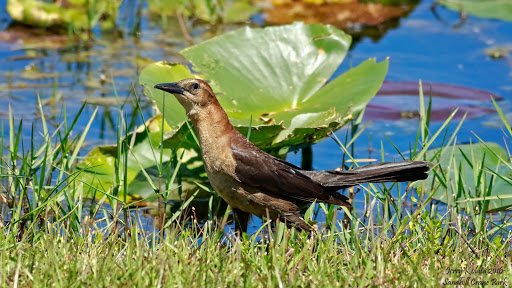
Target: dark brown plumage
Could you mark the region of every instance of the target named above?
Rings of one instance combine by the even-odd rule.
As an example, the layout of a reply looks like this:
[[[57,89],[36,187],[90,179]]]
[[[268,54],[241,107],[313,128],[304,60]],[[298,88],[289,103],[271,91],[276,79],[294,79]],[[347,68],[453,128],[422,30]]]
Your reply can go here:
[[[231,125],[225,112],[217,100],[210,86],[200,79],[186,79],[175,83],[157,84],[155,88],[174,94],[187,113],[198,135],[204,164],[208,177],[213,188],[233,209],[236,218],[235,227],[239,230],[246,232],[250,213],[262,217],[269,217],[274,220],[278,219],[300,230],[311,231],[311,226],[306,223],[300,215],[301,208],[315,201],[349,207],[348,198],[336,192],[341,189],[364,183],[415,181],[425,179],[431,163],[420,161],[408,161],[368,165],[347,171],[308,171],[270,155],[259,149]]]

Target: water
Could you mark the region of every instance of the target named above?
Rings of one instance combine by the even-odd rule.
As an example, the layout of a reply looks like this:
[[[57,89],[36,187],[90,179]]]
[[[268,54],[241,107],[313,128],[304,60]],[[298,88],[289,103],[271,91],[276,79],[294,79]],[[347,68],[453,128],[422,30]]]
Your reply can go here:
[[[0,120],[6,125],[10,106],[15,119],[24,119],[24,135],[29,137],[32,123],[40,130],[37,94],[45,102],[44,111],[46,116],[54,126],[62,122],[64,105],[69,120],[73,118],[84,100],[96,97],[119,97],[123,99],[142,95],[137,78],[140,67],[137,62],[166,60],[172,62],[185,62],[178,52],[187,45],[180,31],[162,30],[158,24],[148,19],[145,14],[141,23],[141,32],[133,36],[126,34],[124,39],[114,39],[95,30],[96,42],[75,45],[69,44],[66,36],[52,38],[31,36],[37,45],[20,44],[20,41],[0,42],[0,85],[27,83],[39,86],[26,88],[0,89]],[[469,16],[465,24],[456,29],[436,19],[429,8],[433,1],[423,1],[405,18],[400,19],[398,27],[390,30],[376,41],[364,36],[353,47],[336,73],[337,75],[369,58],[375,58],[379,61],[390,58],[389,70],[386,79],[392,81],[424,81],[445,83],[482,89],[503,97],[500,107],[509,115],[512,96],[512,66],[504,59],[494,60],[483,53],[484,49],[497,45],[508,45],[512,35],[512,23]],[[382,142],[386,161],[399,160],[399,155],[386,138],[386,135],[400,151],[408,151],[415,139],[419,121],[416,117],[397,120],[374,120],[356,143],[354,158],[380,158]],[[457,137],[457,143],[477,142],[474,132],[485,141],[503,144],[502,124],[495,112],[465,121]],[[99,144],[111,144],[115,142],[117,107],[100,106],[100,110],[88,136],[86,151]],[[332,169],[340,166],[343,153],[333,140],[327,139],[313,146],[313,169]],[[394,106],[404,111],[416,111],[420,105],[417,95],[406,97],[376,97],[370,104]],[[459,105],[493,108],[491,101],[450,100],[433,98],[433,106],[440,108],[454,108]],[[34,67],[40,72],[57,74],[51,77],[32,80],[20,73],[28,67]],[[204,25],[196,25],[190,33],[200,39],[206,39],[214,34]],[[0,30],[5,30],[10,22],[5,11],[5,0],[0,0]],[[84,128],[96,106],[88,104],[77,126]],[[440,15],[449,23],[458,22],[458,14],[439,7]],[[300,165],[302,155],[292,153],[287,157],[290,162]],[[151,105],[143,95],[143,105],[145,116],[151,115]],[[430,128],[435,132],[443,121],[435,121]],[[342,129],[336,133],[341,140],[345,137],[346,130]],[[128,116],[132,113],[132,107],[129,103],[125,108]],[[231,30],[237,26],[225,26],[220,30]],[[128,19],[126,26],[133,25],[132,20]],[[450,129],[454,129],[457,123],[453,122]],[[39,47],[44,41],[46,48]],[[53,84],[57,87],[54,94]],[[122,9],[128,9],[126,3]],[[252,222],[257,227],[259,222]]]

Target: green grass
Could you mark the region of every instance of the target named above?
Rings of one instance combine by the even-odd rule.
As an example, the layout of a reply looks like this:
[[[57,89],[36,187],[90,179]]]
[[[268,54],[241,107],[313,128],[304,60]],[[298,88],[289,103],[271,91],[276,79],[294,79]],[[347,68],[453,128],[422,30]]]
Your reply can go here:
[[[12,243],[4,248],[0,254],[1,284],[7,287],[21,286],[90,287],[122,287],[225,286],[240,285],[251,287],[305,286],[335,287],[372,285],[393,287],[398,286],[436,286],[448,280],[456,280],[458,276],[448,273],[465,267],[500,270],[486,279],[511,280],[510,256],[503,246],[496,246],[481,237],[466,244],[467,234],[444,230],[427,217],[427,221],[417,221],[410,236],[388,237],[385,229],[374,234],[357,229],[310,239],[306,237],[291,237],[289,230],[256,242],[253,236],[240,242],[221,242],[222,232],[214,230],[203,235],[199,245],[198,230],[190,229],[172,229],[165,241],[150,244],[155,235],[148,235],[149,239],[123,238],[116,235],[94,241],[84,235],[62,236],[46,232],[41,234],[35,243]],[[441,234],[448,233],[442,246],[434,233],[438,229]],[[476,279],[485,279],[478,275],[471,274]],[[10,243],[3,236],[0,241]],[[478,253],[473,253],[469,245]]]
[[[23,122],[15,123],[11,115],[7,133],[2,124],[0,179],[2,193],[0,247],[0,286],[5,287],[222,287],[357,287],[382,286],[386,287],[437,286],[462,281],[495,284],[505,281],[512,286],[512,235],[509,228],[510,216],[503,212],[490,216],[457,206],[445,206],[434,201],[430,192],[410,186],[390,185],[370,185],[363,187],[365,210],[348,215],[348,224],[338,223],[336,215],[343,212],[328,205],[315,205],[305,213],[310,220],[320,213],[326,213],[327,225],[321,225],[319,233],[310,237],[285,228],[281,223],[274,225],[267,222],[253,235],[243,235],[242,239],[235,239],[225,225],[230,221],[229,211],[219,217],[210,216],[204,223],[195,218],[193,209],[185,208],[172,215],[161,214],[152,226],[118,193],[125,183],[126,159],[121,156],[117,159],[114,186],[97,191],[95,199],[83,194],[85,184],[75,180],[79,172],[74,169],[89,127],[82,133],[73,132],[80,112],[71,123],[64,122],[55,132],[49,131],[43,115],[43,143],[25,143],[21,135]],[[449,118],[438,131],[429,131],[429,108],[422,105],[418,137],[408,153],[412,158],[421,159],[436,137],[446,137],[443,130],[451,123]],[[354,128],[346,141],[337,141],[349,159],[352,142],[360,133]],[[127,149],[122,140],[127,129],[124,120],[119,116],[118,149]],[[169,185],[156,188],[162,206]],[[453,144],[454,137],[442,141],[448,147]],[[398,196],[392,197],[391,188],[396,189]],[[147,227],[167,227],[162,230]],[[185,216],[184,210],[192,211]]]

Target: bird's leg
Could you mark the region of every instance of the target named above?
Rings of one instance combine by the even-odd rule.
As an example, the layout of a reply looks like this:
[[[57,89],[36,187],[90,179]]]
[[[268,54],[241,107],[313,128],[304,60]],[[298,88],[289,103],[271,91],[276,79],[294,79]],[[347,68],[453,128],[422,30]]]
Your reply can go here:
[[[305,170],[313,170],[313,153],[311,144],[309,144],[301,149],[302,155],[302,157],[301,168]]]
[[[243,211],[239,209],[233,208],[233,214],[235,222],[235,230],[238,235],[241,236],[243,232],[247,233],[248,224],[250,217],[250,213]]]
[[[282,215],[280,220],[286,223],[289,228],[293,227],[300,232],[301,231],[307,231],[305,232],[311,233],[312,231],[312,227],[308,224],[305,221],[298,213],[296,214]]]

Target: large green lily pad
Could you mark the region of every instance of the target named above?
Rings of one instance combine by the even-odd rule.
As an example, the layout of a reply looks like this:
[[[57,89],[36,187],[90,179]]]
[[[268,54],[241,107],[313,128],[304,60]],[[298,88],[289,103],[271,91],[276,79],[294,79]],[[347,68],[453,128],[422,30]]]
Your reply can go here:
[[[253,130],[250,135],[261,139],[260,147],[279,147],[318,142],[358,114],[381,87],[387,70],[388,60],[378,63],[373,60],[368,60],[325,85],[343,60],[350,45],[351,37],[342,31],[330,26],[316,24],[310,25],[296,23],[292,25],[262,28],[243,28],[214,38],[197,45],[185,49],[181,52],[194,66],[194,70],[200,72],[201,78],[211,80],[211,85],[234,126],[247,130],[252,120]],[[148,66],[141,72],[140,83],[146,87],[145,94],[155,101],[160,110],[165,111],[164,117],[172,128],[183,127],[184,111],[174,97],[152,87],[156,84],[164,82],[174,82],[186,78],[193,77],[184,66],[159,62]],[[260,128],[268,125],[279,125],[270,129]],[[175,136],[173,143],[179,143]],[[253,136],[253,132],[263,134]],[[276,135],[278,129],[282,130]]]
[[[315,25],[305,25],[300,22],[292,25],[255,29],[247,27],[214,38],[197,45],[185,49],[181,52],[194,66],[196,70],[204,73],[204,78],[213,80],[224,94],[222,105],[230,114],[234,118],[244,119],[250,114],[260,117],[262,114],[275,113],[272,117],[277,120],[283,118],[292,119],[279,114],[296,111],[324,85],[341,63],[347,52],[351,42],[351,36],[331,26]],[[243,109],[251,106],[249,111]]]
[[[496,174],[508,179],[512,178],[512,170],[509,163],[503,161],[509,161],[506,151],[499,145],[495,143],[488,143],[480,144],[466,144],[451,146],[429,150],[426,154],[427,159],[438,159],[439,165],[439,169],[443,169],[443,173],[437,172],[440,175],[445,175],[441,186],[437,178],[432,182],[433,175],[431,174],[427,180],[415,185],[425,185],[428,191],[434,191],[433,198],[449,205],[465,208],[473,207],[476,202],[489,201],[486,211],[499,211],[512,207],[512,181],[499,178]],[[484,195],[490,191],[487,189],[491,187],[490,194]]]
[[[477,17],[484,18],[488,18],[508,21],[512,21],[512,1],[508,0],[442,0],[440,4],[452,10],[459,11],[464,11],[465,13],[473,15]]]

